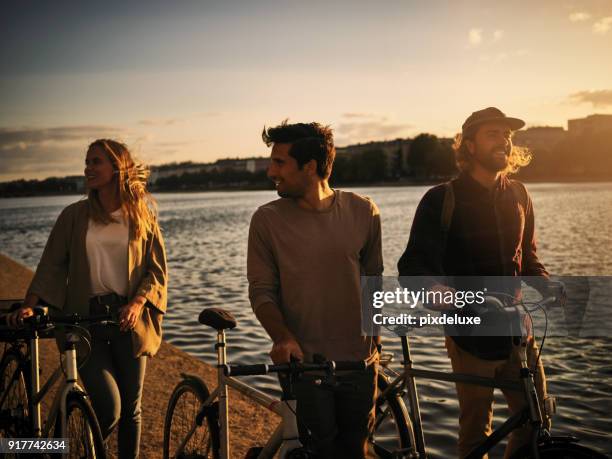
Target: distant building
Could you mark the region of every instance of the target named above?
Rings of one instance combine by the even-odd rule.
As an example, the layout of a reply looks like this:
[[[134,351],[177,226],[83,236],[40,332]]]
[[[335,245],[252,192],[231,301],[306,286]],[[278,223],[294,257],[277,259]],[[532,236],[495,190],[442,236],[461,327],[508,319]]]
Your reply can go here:
[[[252,158],[246,159],[246,170],[252,173],[256,173],[267,170],[270,163],[270,158]]]
[[[211,170],[223,171],[228,170],[243,171],[247,171],[247,165],[246,160],[240,159],[220,159],[211,165]]]
[[[151,167],[151,174],[149,178],[149,183],[154,186],[159,179],[174,176],[179,176],[188,173],[199,173],[205,171],[207,167],[207,164],[187,162],[185,163],[180,163],[168,164],[161,166],[155,166]]]
[[[533,151],[552,150],[561,142],[566,139],[568,133],[561,127],[547,127],[532,127],[525,130],[517,131],[513,138],[513,143],[520,146],[527,147]]]
[[[406,163],[410,148],[411,139],[396,139],[391,141],[378,141],[352,145],[336,148],[336,153],[340,156],[345,155],[349,156],[363,153],[367,151],[381,151],[384,156],[387,170],[386,177],[396,177],[400,175],[403,170],[406,170]]]
[[[593,114],[584,118],[568,120],[568,132],[571,137],[577,137],[585,135],[589,135],[607,131],[612,132],[612,114]]]
[[[269,158],[259,157],[242,159],[220,159],[213,163],[194,163],[190,162],[169,164],[160,166],[152,166],[151,173],[149,181],[151,185],[155,185],[158,180],[162,178],[174,176],[180,176],[187,173],[191,174],[209,172],[221,172],[230,170],[239,171],[245,171],[255,173],[267,170],[269,163]]]

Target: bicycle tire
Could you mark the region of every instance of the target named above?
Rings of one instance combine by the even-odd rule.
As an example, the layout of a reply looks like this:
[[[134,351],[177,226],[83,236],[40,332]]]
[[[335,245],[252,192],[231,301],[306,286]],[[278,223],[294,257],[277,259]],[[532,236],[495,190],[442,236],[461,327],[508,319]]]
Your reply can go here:
[[[609,457],[591,448],[565,440],[558,441],[553,439],[538,446],[538,451],[541,459],[609,459]],[[531,459],[533,456],[531,450],[531,446],[528,445],[523,447],[511,456],[511,459]]]
[[[219,426],[213,409],[205,413],[201,424],[185,446],[185,451],[177,456],[175,450],[185,437],[201,412],[204,403],[208,398],[210,393],[204,382],[199,379],[189,377],[182,380],[175,388],[169,400],[164,423],[163,458],[167,459],[176,457],[180,459],[219,459]]]
[[[63,436],[69,440],[69,453],[63,457],[73,458],[106,459],[106,452],[104,442],[96,415],[91,405],[84,394],[78,391],[73,391],[68,394],[66,402],[66,431]],[[61,415],[59,412],[55,424],[54,436],[58,438],[62,437],[61,426]]]
[[[400,457],[402,453],[407,453],[412,447],[414,440],[414,435],[411,421],[400,393],[396,391],[392,391],[383,396],[378,394],[375,405],[375,418],[374,427],[369,436],[369,449],[376,454],[382,459]],[[378,378],[378,393],[381,394],[389,386],[386,377],[379,373]]]
[[[29,396],[29,375],[28,370],[29,366],[23,364],[23,356],[17,349],[10,349],[3,354],[0,364],[0,437],[11,438],[16,438],[28,436],[29,430],[30,397]]]

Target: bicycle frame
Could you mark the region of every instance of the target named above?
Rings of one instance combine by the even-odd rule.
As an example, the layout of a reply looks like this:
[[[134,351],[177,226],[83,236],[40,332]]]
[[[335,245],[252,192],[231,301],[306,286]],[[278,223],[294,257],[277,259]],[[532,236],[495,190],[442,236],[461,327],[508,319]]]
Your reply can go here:
[[[58,412],[60,413],[60,436],[64,438],[66,431],[66,404],[68,395],[73,391],[85,392],[78,384],[78,376],[76,350],[73,345],[67,346],[63,353],[65,358],[66,371],[65,380],[61,385],[54,399],[46,419],[44,430],[42,428],[41,409],[41,401],[60,378],[63,374],[61,366],[57,367],[41,389],[40,388],[39,355],[39,337],[37,331],[33,331],[32,337],[29,341],[29,348],[31,372],[31,386],[30,390],[31,396],[32,429],[33,437],[49,437]]]
[[[403,359],[403,372],[391,382],[383,394],[389,391],[396,391],[406,387],[409,404],[414,430],[415,443],[414,447],[419,458],[427,458],[426,448],[417,392],[416,377],[442,381],[465,383],[508,390],[524,392],[527,400],[527,407],[510,417],[504,424],[497,429],[480,445],[471,452],[465,459],[475,459],[480,458],[514,430],[527,422],[531,423],[533,427],[532,445],[534,457],[538,459],[537,440],[544,421],[539,405],[535,385],[527,365],[525,342],[523,339],[519,348],[521,365],[520,381],[502,380],[458,373],[453,373],[425,370],[413,368],[413,362],[411,356],[409,343],[407,336],[401,336]]]
[[[281,459],[285,457],[286,453],[291,450],[302,446],[299,437],[295,412],[296,405],[295,400],[278,400],[248,385],[236,378],[230,376],[226,376],[224,370],[227,363],[225,333],[222,329],[217,335],[217,342],[215,346],[217,351],[218,369],[217,386],[203,404],[203,408],[211,406],[217,399],[219,403],[220,447],[220,458],[225,459],[230,458],[228,402],[228,387],[231,387],[244,395],[254,402],[281,417],[281,422],[270,437],[257,457],[261,459],[272,458],[278,452]],[[199,426],[195,423],[178,448],[178,452],[181,452]]]

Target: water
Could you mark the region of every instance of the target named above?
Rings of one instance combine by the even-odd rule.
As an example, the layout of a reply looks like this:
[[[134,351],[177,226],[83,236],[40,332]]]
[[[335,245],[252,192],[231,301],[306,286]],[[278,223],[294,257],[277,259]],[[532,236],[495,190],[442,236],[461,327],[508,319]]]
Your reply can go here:
[[[237,362],[254,363],[266,361],[270,345],[267,335],[255,320],[247,300],[246,265],[246,245],[250,216],[259,205],[276,198],[273,191],[252,192],[179,193],[158,195],[160,218],[166,241],[170,273],[169,308],[164,324],[165,338],[182,349],[214,364],[214,333],[197,323],[197,316],[204,307],[223,307],[233,312],[240,326],[229,334],[229,359]],[[612,183],[584,184],[548,184],[529,185],[535,208],[540,258],[552,273],[563,275],[612,275]],[[612,453],[612,444],[607,438],[611,426],[609,414],[612,410],[612,339],[553,338],[546,341],[544,357],[550,392],[557,397],[558,409],[553,428],[555,434],[573,434],[583,439],[584,443]],[[32,268],[36,266],[53,223],[63,207],[76,200],[74,196],[60,197],[0,199],[0,251]],[[352,191],[371,196],[380,208],[382,217],[385,273],[393,276],[397,271],[395,265],[405,246],[413,214],[426,187],[356,189]],[[448,383],[429,381],[419,385],[427,445],[435,457],[451,457],[454,453],[458,409],[453,386]],[[413,356],[418,366],[441,371],[450,370],[443,343],[438,338],[415,338],[412,342]],[[497,394],[494,424],[498,425],[508,414],[502,397]],[[276,390],[273,378],[256,378],[251,381],[270,393]],[[388,336],[385,345],[399,357],[399,341]]]

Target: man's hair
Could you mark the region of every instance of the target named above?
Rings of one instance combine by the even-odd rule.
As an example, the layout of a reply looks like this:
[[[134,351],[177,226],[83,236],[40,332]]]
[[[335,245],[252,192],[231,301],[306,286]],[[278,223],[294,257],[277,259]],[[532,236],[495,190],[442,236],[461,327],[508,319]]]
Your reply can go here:
[[[477,131],[480,126],[475,126],[464,133],[460,133],[455,136],[453,147],[457,166],[460,171],[469,171],[472,166],[473,160],[466,143],[467,140],[474,141]],[[516,173],[522,167],[526,166],[532,161],[532,155],[528,148],[513,145],[508,161],[508,166],[501,172],[507,175]]]
[[[332,168],[335,156],[335,149],[333,139],[333,133],[331,128],[315,122],[290,124],[285,120],[280,125],[268,128],[264,127],[262,134],[263,141],[269,146],[276,143],[285,143],[291,145],[289,155],[296,159],[299,168],[302,169],[305,164],[314,159],[317,164],[317,175],[323,179],[329,178]]]

